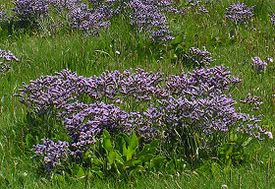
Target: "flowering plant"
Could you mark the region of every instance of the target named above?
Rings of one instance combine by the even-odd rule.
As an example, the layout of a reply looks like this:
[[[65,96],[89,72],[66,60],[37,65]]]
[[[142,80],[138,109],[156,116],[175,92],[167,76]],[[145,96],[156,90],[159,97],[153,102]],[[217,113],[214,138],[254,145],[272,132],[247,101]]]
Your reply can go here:
[[[255,7],[249,7],[243,3],[235,3],[237,4],[233,4],[228,7],[226,13],[226,18],[234,22],[235,23],[244,23],[248,21],[254,16],[253,9]]]
[[[127,18],[132,26],[149,35],[153,39],[159,41],[165,41],[173,39],[169,30],[167,14],[174,13],[178,14],[184,11],[175,8],[171,0],[129,0],[125,1],[119,0],[107,1],[99,0],[101,1],[68,0],[65,1],[61,0],[14,0],[15,7],[13,10],[15,19],[23,25],[36,24],[41,17],[48,17],[51,10],[51,8],[57,9],[57,15],[66,12],[71,28],[78,29],[91,33],[97,33],[99,29],[106,28],[110,26],[112,20],[115,16],[122,15]]]
[[[187,136],[194,141],[193,152],[195,152],[199,145],[213,145],[213,141],[207,140],[216,135],[225,135],[232,132],[237,133],[244,133],[249,136],[260,139],[266,136],[270,137],[268,131],[259,125],[260,120],[254,116],[237,111],[235,107],[235,100],[226,92],[239,80],[231,76],[229,71],[221,66],[210,68],[203,68],[165,78],[163,73],[146,72],[140,68],[135,71],[118,71],[106,72],[99,76],[86,77],[80,76],[68,70],[64,70],[53,76],[44,76],[24,86],[19,95],[21,102],[31,109],[38,115],[44,114],[49,111],[53,111],[57,119],[61,120],[71,140],[57,143],[50,142],[51,146],[63,146],[70,151],[59,149],[60,155],[50,158],[49,149],[37,154],[46,157],[46,164],[52,161],[51,168],[64,157],[64,152],[70,152],[65,156],[79,157],[99,141],[102,133],[105,129],[113,136],[123,133],[128,134],[136,132],[143,142],[147,143],[155,139],[159,139],[170,145],[179,136],[185,140]],[[129,106],[130,101],[135,102],[141,105],[136,111],[130,111],[123,108]],[[198,141],[204,138],[203,143],[196,141],[191,133],[196,134]],[[182,146],[186,149],[190,148],[189,144],[183,141]],[[41,145],[37,145],[35,149],[40,149]],[[83,95],[90,99],[83,100]]]

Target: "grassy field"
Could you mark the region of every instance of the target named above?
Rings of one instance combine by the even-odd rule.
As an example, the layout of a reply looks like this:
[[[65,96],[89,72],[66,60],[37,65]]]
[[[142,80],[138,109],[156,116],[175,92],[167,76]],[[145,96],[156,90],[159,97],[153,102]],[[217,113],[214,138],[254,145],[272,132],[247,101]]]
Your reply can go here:
[[[223,184],[231,188],[275,188],[275,140],[255,141],[247,147],[246,152],[251,162],[238,166],[233,166],[226,170],[215,164],[208,164],[193,170],[188,170],[178,175],[149,174],[139,177],[132,181],[105,180],[84,178],[60,181],[56,181],[40,174],[37,165],[33,163],[31,150],[24,140],[27,134],[26,109],[14,95],[22,86],[23,82],[27,83],[43,75],[51,75],[63,69],[68,68],[84,76],[98,75],[106,70],[123,70],[133,68],[142,68],[148,71],[161,71],[168,75],[173,74],[178,74],[183,70],[187,69],[182,61],[173,61],[174,54],[169,44],[158,45],[151,42],[143,36],[132,31],[129,25],[125,24],[122,19],[117,19],[108,31],[101,31],[98,36],[89,36],[80,32],[63,30],[56,33],[51,33],[45,29],[41,31],[29,32],[17,31],[10,35],[0,28],[0,48],[12,51],[21,60],[12,64],[12,71],[0,77],[0,188],[148,188],[221,188]],[[266,72],[258,74],[250,67],[251,57],[259,56],[263,58],[270,57],[275,58],[275,27],[270,24],[269,16],[275,12],[274,0],[250,0],[244,1],[249,5],[255,5],[255,15],[252,21],[246,25],[235,26],[224,18],[225,8],[234,1],[228,0],[224,1],[216,1],[206,6],[210,14],[188,14],[171,18],[171,29],[174,36],[182,36],[181,46],[185,49],[204,46],[211,52],[215,60],[212,65],[223,65],[229,68],[232,73],[242,79],[241,85],[231,91],[233,96],[237,99],[244,99],[248,93],[259,96],[264,102],[259,111],[253,111],[246,106],[241,105],[243,111],[257,115],[263,115],[262,119],[265,126],[275,133],[275,63],[271,64]]]

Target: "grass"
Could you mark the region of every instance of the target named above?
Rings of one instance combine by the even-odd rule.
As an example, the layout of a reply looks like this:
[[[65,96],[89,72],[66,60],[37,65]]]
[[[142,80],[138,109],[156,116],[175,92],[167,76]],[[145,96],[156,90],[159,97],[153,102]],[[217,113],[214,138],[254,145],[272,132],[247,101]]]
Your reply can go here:
[[[182,62],[171,63],[171,50],[169,45],[158,46],[145,39],[142,35],[134,33],[128,25],[118,19],[109,31],[103,31],[96,37],[86,35],[78,32],[64,31],[54,34],[39,32],[34,33],[17,31],[12,35],[8,35],[4,30],[0,30],[0,48],[14,52],[21,61],[12,65],[12,71],[0,77],[0,188],[129,188],[133,187],[138,188],[220,188],[224,183],[230,188],[275,188],[275,174],[274,163],[275,153],[275,140],[255,142],[246,150],[253,163],[224,170],[217,165],[207,164],[198,170],[187,171],[178,176],[167,176],[151,175],[140,177],[131,182],[111,180],[87,179],[56,181],[41,176],[31,158],[32,154],[25,141],[26,131],[26,111],[24,106],[19,103],[17,98],[13,96],[22,86],[22,82],[28,82],[42,75],[51,74],[66,68],[76,71],[80,75],[97,75],[106,70],[122,70],[140,67],[148,71],[161,71],[168,75],[178,73],[185,68]],[[223,15],[226,7],[234,1],[214,2],[208,6],[209,12],[208,16],[189,14],[171,21],[171,27],[175,36],[182,35],[184,40],[180,43],[184,49],[194,46],[200,47],[205,46],[211,52],[216,60],[214,64],[227,66],[233,74],[242,78],[242,83],[232,90],[232,95],[238,99],[244,98],[249,93],[260,96],[264,103],[257,113],[242,105],[243,110],[258,115],[264,115],[262,122],[274,132],[275,118],[275,101],[274,97],[275,91],[275,64],[270,65],[266,73],[258,74],[250,67],[251,57],[258,56],[265,58],[269,56],[275,58],[275,29],[269,22],[269,15],[274,11],[273,0],[259,1],[253,0],[245,1],[250,5],[256,5],[254,19],[246,26],[236,26],[225,20]]]

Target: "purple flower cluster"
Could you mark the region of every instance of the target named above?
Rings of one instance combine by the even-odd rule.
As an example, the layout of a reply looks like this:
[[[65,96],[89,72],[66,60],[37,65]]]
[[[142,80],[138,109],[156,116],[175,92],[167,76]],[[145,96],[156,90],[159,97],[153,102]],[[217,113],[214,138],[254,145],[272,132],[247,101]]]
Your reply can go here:
[[[270,17],[270,21],[272,25],[275,25],[275,14],[272,14]]]
[[[160,39],[164,41],[173,39],[173,38],[170,33],[166,16],[163,13],[163,9],[160,7],[164,6],[171,5],[171,1],[167,0],[166,1],[162,0],[158,1],[152,0],[133,0],[129,1],[129,6],[132,10],[132,12],[130,15],[131,20],[131,24],[138,27],[139,29],[150,33],[151,36],[155,39]]]
[[[243,3],[235,3],[237,4],[233,4],[228,7],[226,13],[226,18],[236,23],[243,23],[247,22],[254,16],[253,9],[255,7],[249,7]]]
[[[81,4],[76,4],[72,7],[70,7],[69,15],[71,26],[74,28],[82,30],[89,32],[93,31],[97,31],[102,28],[106,28],[109,27],[110,23],[110,19],[112,15],[111,8],[111,4],[107,5],[97,6],[96,7],[93,5],[94,8],[89,8],[89,5],[84,3],[79,3]]]
[[[104,0],[97,1],[89,0],[91,1],[71,0],[16,0],[14,11],[16,17],[21,21],[36,21],[41,16],[48,16],[51,7],[57,9],[61,12],[65,11],[68,15],[69,21],[72,27],[89,32],[95,32],[102,28],[108,28],[111,23],[111,19],[115,16],[121,14],[130,18],[130,22],[133,26],[138,28],[139,30],[149,34],[153,39],[165,41],[173,38],[170,33],[166,13],[180,13],[182,12],[174,8],[171,0],[128,0],[126,1],[120,0],[102,1]]]
[[[14,2],[15,8],[14,6],[13,12],[14,12],[16,17],[20,19],[22,21],[32,21],[38,18],[39,16],[44,15],[48,13],[49,6],[50,4],[50,0],[17,0]]]
[[[239,101],[241,102],[248,105],[253,106],[254,111],[255,110],[258,110],[260,105],[263,104],[263,103],[258,96],[252,96],[251,94],[247,94],[249,95],[244,99]]]
[[[226,93],[233,84],[238,81],[236,78],[232,77],[229,71],[222,66],[218,66],[213,68],[207,68],[197,69],[192,72],[183,73],[165,78],[163,73],[146,72],[140,68],[135,71],[128,71],[120,72],[118,71],[106,72],[99,76],[85,77],[79,76],[67,70],[58,73],[54,76],[45,76],[31,82],[22,89],[19,95],[22,102],[29,107],[40,113],[53,108],[57,110],[57,118],[62,120],[67,131],[71,139],[69,145],[72,155],[78,154],[84,151],[98,141],[103,130],[106,129],[110,133],[114,135],[118,133],[130,133],[134,131],[146,141],[160,136],[164,140],[170,140],[176,130],[180,130],[184,128],[194,129],[203,135],[207,136],[217,132],[224,133],[230,130],[234,130],[240,132],[256,137],[260,138],[266,135],[267,131],[258,125],[259,120],[256,118],[247,114],[239,112],[235,109],[235,101],[231,96]],[[131,111],[124,107],[129,107],[131,102],[142,104],[138,111]],[[82,96],[89,97],[91,103],[87,103],[87,97],[84,101]],[[52,155],[45,151],[44,156],[48,158]],[[54,157],[52,162],[57,162]]]
[[[254,57],[253,56],[252,61],[251,63],[254,69],[259,72],[262,72],[266,70],[268,63],[260,59],[262,58],[258,57]]]
[[[8,61],[19,61],[19,60],[12,52],[0,49],[0,74],[2,74],[8,72],[11,68],[10,64],[6,63]],[[1,62],[2,61],[4,62]]]
[[[41,144],[36,145],[33,150],[36,154],[38,156],[43,156],[44,158],[43,160],[46,167],[49,170],[59,165],[64,161],[65,161],[69,154],[70,153],[69,148],[69,143],[67,142],[61,141],[55,142],[49,139],[43,139],[43,143]]]
[[[0,58],[5,60],[8,61],[19,61],[19,59],[10,51],[8,51],[0,49]]]
[[[195,64],[200,67],[209,66],[213,60],[209,51],[208,52],[204,46],[203,49],[195,48],[196,47],[191,47],[188,52],[185,56],[188,62],[190,62],[192,64],[196,63]]]

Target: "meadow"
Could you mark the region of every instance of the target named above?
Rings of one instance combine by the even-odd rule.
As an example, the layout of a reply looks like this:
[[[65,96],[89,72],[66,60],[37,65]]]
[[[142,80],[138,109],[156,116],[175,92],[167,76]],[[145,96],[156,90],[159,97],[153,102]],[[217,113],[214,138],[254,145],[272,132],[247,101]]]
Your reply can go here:
[[[66,7],[61,11],[54,6],[44,12],[40,10],[34,14],[22,11],[33,5],[19,1],[0,0],[0,49],[11,52],[15,58],[0,51],[0,100],[0,188],[211,188],[275,188],[275,143],[273,138],[275,130],[275,0],[248,0],[240,1],[252,9],[241,12],[240,20],[232,18],[228,7],[237,2],[232,0],[189,1],[179,0],[170,6],[170,1],[160,1],[156,4],[149,0],[130,1],[125,5],[119,1],[84,1],[94,14],[104,9],[105,17],[100,18],[93,14],[81,15],[88,8],[74,9]],[[109,12],[105,10],[109,6],[114,6],[117,10]],[[94,19],[90,22],[83,22],[79,19]],[[153,17],[151,11],[159,15]],[[131,11],[124,7],[131,6]],[[40,2],[29,0],[25,2]]]

